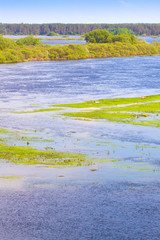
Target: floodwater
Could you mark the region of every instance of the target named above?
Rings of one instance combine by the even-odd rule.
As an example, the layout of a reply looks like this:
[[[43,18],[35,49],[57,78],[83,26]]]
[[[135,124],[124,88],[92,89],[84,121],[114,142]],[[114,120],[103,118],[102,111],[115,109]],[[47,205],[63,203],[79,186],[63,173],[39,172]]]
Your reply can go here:
[[[117,240],[121,239],[150,240],[160,240],[160,197],[160,128],[127,125],[119,123],[112,123],[104,120],[82,121],[68,118],[58,115],[64,111],[17,114],[13,112],[45,108],[51,104],[81,102],[93,99],[124,97],[138,97],[146,95],[160,94],[160,56],[149,57],[120,58],[85,60],[78,61],[36,62],[0,65],[0,124],[1,128],[5,128],[17,131],[22,135],[36,137],[47,141],[31,141],[29,145],[38,148],[53,147],[58,151],[67,151],[85,153],[95,160],[92,166],[49,168],[41,166],[34,166],[14,165],[3,160],[0,164],[0,239],[32,240],[47,239],[51,240],[58,239],[66,240],[75,239],[98,239]],[[10,136],[10,144],[15,144],[14,136]],[[97,171],[90,171],[93,166]],[[16,145],[23,144],[17,140]],[[7,178],[9,175],[16,178]],[[109,159],[103,161],[99,159]]]

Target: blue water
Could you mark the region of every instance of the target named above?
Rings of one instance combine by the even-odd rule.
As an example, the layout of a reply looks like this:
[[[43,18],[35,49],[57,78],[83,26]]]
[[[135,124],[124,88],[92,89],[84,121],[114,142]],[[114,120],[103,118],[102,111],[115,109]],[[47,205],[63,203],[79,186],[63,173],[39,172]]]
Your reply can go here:
[[[78,61],[44,62],[31,62],[25,63],[0,65],[0,79],[1,83],[0,86],[1,100],[5,107],[16,107],[15,104],[25,106],[31,103],[43,104],[44,103],[49,104],[84,101],[91,99],[122,97],[136,96],[157,94],[159,93],[160,63],[160,56],[155,56],[153,57],[116,58],[106,59],[82,60]]]
[[[66,40],[65,37],[61,36],[49,36],[50,40],[46,40],[44,39],[48,37],[46,36],[34,36],[37,37],[41,38],[43,43],[45,44],[54,45],[58,44],[59,45],[77,44],[84,44],[87,42],[84,40]],[[147,37],[141,36],[139,36],[140,39],[144,39],[147,43],[151,43],[155,41],[160,42],[160,37],[154,38],[150,36],[145,36]],[[3,36],[7,38],[12,38],[17,39],[27,37],[25,36],[21,36],[10,35],[6,36]],[[67,36],[67,38],[81,38],[81,36]],[[56,38],[62,38],[62,40],[56,40]],[[54,38],[54,40],[51,39]]]
[[[52,146],[58,151],[69,151],[85,153],[95,158],[113,158],[122,160],[116,163],[110,161],[95,162],[93,167],[98,170],[94,172],[91,171],[92,166],[57,168],[48,168],[40,166],[33,166],[15,165],[1,161],[0,166],[0,239],[6,240],[11,239],[21,240],[58,239],[66,240],[75,239],[117,240],[121,239],[146,240],[158,240],[160,235],[159,225],[160,221],[160,204],[159,200],[160,190],[159,158],[160,154],[160,129],[156,128],[127,125],[102,121],[82,121],[62,117],[53,112],[48,113],[16,114],[12,112],[40,108],[44,108],[51,104],[78,102],[94,99],[122,97],[137,97],[160,93],[160,56],[152,57],[117,58],[109,59],[101,59],[74,61],[46,62],[36,62],[0,65],[0,127],[14,130],[23,131],[34,136],[50,139],[55,142],[31,142],[30,146],[42,148],[46,146]],[[1,176],[19,176],[21,179],[5,179]],[[147,169],[147,171],[139,171],[139,169]],[[10,141],[15,138],[10,135]]]
[[[59,44],[57,45],[62,45],[77,44],[86,44],[86,41],[84,40],[68,40],[62,39],[64,40],[42,40],[42,41],[44,44],[53,45],[51,46],[56,45]]]
[[[148,43],[151,43],[156,41],[159,42],[160,42],[160,37],[158,37],[154,38],[149,36],[143,37],[139,36],[141,37],[138,38],[143,39]]]
[[[35,36],[33,37],[40,38],[41,38],[42,43],[51,45],[62,45],[77,44],[84,44],[87,42],[84,40],[80,40],[78,39],[82,37],[80,36],[65,36],[67,37],[62,36]],[[8,38],[19,39],[22,38],[27,37],[27,36],[9,35],[3,37]],[[78,40],[66,40],[66,37],[67,39],[69,38],[73,38]],[[51,40],[46,40],[46,38],[48,38]],[[57,40],[60,39],[62,40]],[[53,37],[53,41],[52,39]]]

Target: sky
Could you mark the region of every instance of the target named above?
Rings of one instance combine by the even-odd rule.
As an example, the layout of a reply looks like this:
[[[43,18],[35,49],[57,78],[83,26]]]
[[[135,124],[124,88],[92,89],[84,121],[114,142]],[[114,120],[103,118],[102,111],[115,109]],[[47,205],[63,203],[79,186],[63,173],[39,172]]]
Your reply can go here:
[[[160,0],[78,0],[80,1],[72,0],[31,0],[0,0],[0,23],[160,23]]]

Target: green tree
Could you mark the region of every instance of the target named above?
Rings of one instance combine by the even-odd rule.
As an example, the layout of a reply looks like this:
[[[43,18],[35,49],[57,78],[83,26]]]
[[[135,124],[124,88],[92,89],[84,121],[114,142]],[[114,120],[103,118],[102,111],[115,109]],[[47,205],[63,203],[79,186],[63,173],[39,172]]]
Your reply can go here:
[[[0,35],[0,50],[2,50],[8,48],[13,48],[15,44],[14,40],[5,38],[4,37]]]
[[[22,45],[29,46],[35,46],[43,44],[41,43],[39,38],[35,38],[32,36],[27,36],[29,37],[22,38],[17,40],[16,43],[17,45],[24,46]]]
[[[136,37],[133,35],[129,33],[119,33],[115,35],[111,32],[111,33],[105,29],[103,30],[97,29],[99,30],[94,30],[86,34],[85,35],[85,39],[87,42],[94,43],[112,43],[116,42],[129,43],[133,44],[137,42]]]
[[[94,43],[105,43],[109,41],[107,41],[108,37],[112,34],[110,33],[105,28],[104,30],[98,29],[96,30],[94,30],[90,32],[85,34],[85,39],[87,42]]]
[[[131,34],[134,32],[132,30],[125,28],[112,28],[114,29],[110,29],[110,33],[111,31],[114,35],[123,34]]]
[[[57,36],[58,34],[52,31],[53,32],[48,33],[47,36]]]

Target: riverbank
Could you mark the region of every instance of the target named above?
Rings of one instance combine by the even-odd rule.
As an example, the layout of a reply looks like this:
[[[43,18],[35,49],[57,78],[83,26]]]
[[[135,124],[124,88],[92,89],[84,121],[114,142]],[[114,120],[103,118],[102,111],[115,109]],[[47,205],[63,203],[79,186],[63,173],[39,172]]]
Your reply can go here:
[[[154,42],[150,44],[143,42],[138,42],[134,44],[116,42],[116,43],[93,44],[75,45],[73,44],[60,46],[60,45],[51,46],[49,45],[27,46],[21,46],[15,45],[7,47],[0,51],[0,63],[15,63],[19,62],[40,61],[75,60],[85,59],[100,58],[126,57],[143,56],[151,56],[160,54],[160,43]]]

